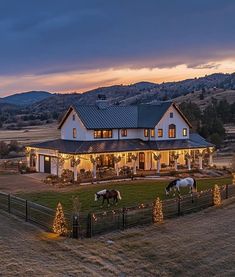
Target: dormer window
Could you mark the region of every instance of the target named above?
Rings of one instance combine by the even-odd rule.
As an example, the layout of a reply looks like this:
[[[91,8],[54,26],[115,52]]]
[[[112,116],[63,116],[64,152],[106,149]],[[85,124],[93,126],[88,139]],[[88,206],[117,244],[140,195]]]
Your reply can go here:
[[[187,136],[187,130],[188,132],[187,128],[183,128],[183,136]]]
[[[123,137],[127,137],[127,129],[121,129],[121,136]]]
[[[72,117],[73,121],[75,121],[75,114],[73,114]]]
[[[94,133],[94,137],[95,139],[102,138],[112,138],[112,130],[95,130]]]
[[[148,137],[149,135],[149,130],[148,129],[144,129],[144,137]]]
[[[170,118],[173,118],[173,112],[170,113]]]
[[[174,124],[170,124],[169,126],[168,133],[168,137],[171,138],[175,138],[176,136],[176,126]]]
[[[76,138],[77,136],[77,129],[75,128],[73,128],[73,138]]]

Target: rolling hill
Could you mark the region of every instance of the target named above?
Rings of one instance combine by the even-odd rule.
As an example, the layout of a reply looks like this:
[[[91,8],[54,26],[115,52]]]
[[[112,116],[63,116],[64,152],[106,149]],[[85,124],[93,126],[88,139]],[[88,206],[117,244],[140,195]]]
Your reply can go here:
[[[52,96],[52,94],[48,92],[42,91],[32,91],[28,92],[24,92],[15,94],[2,98],[0,98],[0,103],[12,104],[15,105],[22,105],[20,106],[30,105],[37,102],[41,101],[47,98]]]

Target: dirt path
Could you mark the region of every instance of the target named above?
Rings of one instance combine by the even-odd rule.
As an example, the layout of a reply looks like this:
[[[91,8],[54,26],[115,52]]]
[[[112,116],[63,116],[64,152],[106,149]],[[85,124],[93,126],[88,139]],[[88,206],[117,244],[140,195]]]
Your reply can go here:
[[[141,229],[132,229],[121,233],[111,234],[94,239],[78,241],[70,239],[63,239],[57,238],[50,234],[44,233],[35,227],[0,212],[0,276],[91,276],[200,276],[235,276],[235,219],[234,215],[235,209],[235,199],[231,199],[221,208],[214,208],[166,222],[160,226],[153,226]]]

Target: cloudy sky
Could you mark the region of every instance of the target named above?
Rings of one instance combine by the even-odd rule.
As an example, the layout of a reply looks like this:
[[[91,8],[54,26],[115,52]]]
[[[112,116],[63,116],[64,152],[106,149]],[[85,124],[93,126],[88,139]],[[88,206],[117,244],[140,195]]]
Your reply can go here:
[[[76,91],[81,92],[92,88],[114,84],[126,84],[141,81],[149,81],[158,82],[178,80],[218,72],[235,72],[235,0],[229,0],[65,0],[0,0],[0,97],[11,93],[32,90],[46,90],[54,92],[67,92]]]

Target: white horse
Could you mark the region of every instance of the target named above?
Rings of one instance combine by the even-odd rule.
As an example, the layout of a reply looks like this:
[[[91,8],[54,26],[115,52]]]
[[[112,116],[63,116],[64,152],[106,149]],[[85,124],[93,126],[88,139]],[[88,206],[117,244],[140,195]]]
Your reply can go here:
[[[165,191],[166,195],[170,195],[168,194],[173,190],[178,191],[178,192],[180,196],[180,188],[184,188],[188,187],[189,189],[189,193],[196,192],[197,192],[197,187],[196,180],[194,178],[188,177],[187,178],[181,179],[175,179],[174,181],[170,182],[168,186],[165,189]]]

